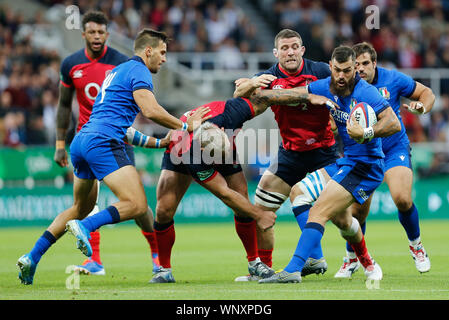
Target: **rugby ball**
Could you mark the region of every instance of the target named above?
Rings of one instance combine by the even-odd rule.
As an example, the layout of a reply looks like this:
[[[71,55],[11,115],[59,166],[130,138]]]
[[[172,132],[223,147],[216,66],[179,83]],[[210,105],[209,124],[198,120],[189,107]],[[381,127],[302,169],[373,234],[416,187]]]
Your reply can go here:
[[[354,115],[355,119],[360,126],[364,129],[372,126],[377,123],[377,117],[374,110],[373,109],[369,104],[363,102],[359,102],[361,103],[356,104],[352,110],[349,116],[350,118],[350,122],[352,125],[352,116]],[[370,140],[366,139],[361,143],[365,143],[369,141]]]

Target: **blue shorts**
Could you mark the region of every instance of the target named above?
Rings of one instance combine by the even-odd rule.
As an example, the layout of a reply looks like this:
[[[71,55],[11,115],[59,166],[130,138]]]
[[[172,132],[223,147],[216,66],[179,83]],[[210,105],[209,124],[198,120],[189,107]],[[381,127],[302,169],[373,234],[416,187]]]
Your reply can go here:
[[[93,179],[102,180],[104,177],[126,165],[134,165],[134,158],[133,147],[115,139],[90,133],[80,133],[75,136],[70,146],[70,155],[74,170],[74,174],[81,179]]]
[[[241,165],[237,163],[235,164],[224,164],[210,165],[202,163],[196,164],[192,163],[188,164],[182,163],[177,164],[173,163],[170,157],[170,153],[165,152],[163,157],[161,166],[161,170],[168,170],[192,176],[197,182],[205,182],[209,181],[215,177],[219,173],[224,177],[229,176],[242,171]]]
[[[335,162],[339,158],[336,145],[326,148],[319,148],[308,151],[301,152],[284,149],[281,143],[276,159],[272,161],[268,170],[272,173],[279,177],[291,186],[293,186],[304,178],[308,174]]]
[[[394,167],[403,166],[412,169],[411,156],[411,150],[410,145],[406,144],[397,144],[386,151],[384,149],[385,159],[384,157],[385,167],[385,172],[390,169]]]
[[[342,186],[353,195],[355,199],[359,204],[363,204],[383,181],[384,173],[384,163],[383,159],[376,160],[370,163],[366,162],[360,162],[345,158],[337,159],[337,162],[324,168],[331,178]]]

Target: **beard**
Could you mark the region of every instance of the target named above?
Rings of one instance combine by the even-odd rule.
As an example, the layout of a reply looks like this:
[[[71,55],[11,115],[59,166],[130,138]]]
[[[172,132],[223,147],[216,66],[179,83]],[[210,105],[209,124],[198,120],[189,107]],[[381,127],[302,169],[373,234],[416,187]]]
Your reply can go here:
[[[98,55],[102,53],[104,49],[105,45],[105,43],[102,44],[99,48],[100,49],[94,49],[94,48],[91,43],[87,42],[86,43],[88,47],[89,47],[90,51],[96,55]]]
[[[331,77],[330,87],[330,91],[334,94],[338,95],[343,97],[348,95],[352,92],[354,88],[355,78],[352,78],[349,80],[348,81],[344,87],[340,87],[337,83],[333,77]]]

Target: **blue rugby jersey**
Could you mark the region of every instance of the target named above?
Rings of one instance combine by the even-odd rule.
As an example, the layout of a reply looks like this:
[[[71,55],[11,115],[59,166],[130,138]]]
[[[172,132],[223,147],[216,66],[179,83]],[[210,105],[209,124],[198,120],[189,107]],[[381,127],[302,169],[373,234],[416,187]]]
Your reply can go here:
[[[153,85],[151,73],[140,57],[134,56],[126,62],[121,64],[112,70],[103,83],[93,106],[93,110],[88,122],[83,126],[80,132],[95,133],[122,141],[126,133],[127,128],[131,126],[140,110],[133,97],[133,92],[139,89],[147,89],[153,92]]]
[[[371,106],[375,112],[376,116],[390,106],[388,102],[382,97],[376,88],[362,79],[356,73],[355,85],[352,93],[346,97],[342,97],[335,95],[330,92],[330,87],[331,77],[313,82],[308,85],[308,91],[313,94],[325,96],[339,105],[340,109],[330,109],[336,124],[344,146],[344,156],[359,161],[370,161],[384,157],[381,140],[380,138],[374,138],[369,142],[365,144],[359,144],[348,135],[346,128],[346,122],[349,118],[349,115],[355,105],[361,102],[365,102]]]
[[[401,123],[401,131],[391,136],[382,138],[383,151],[386,151],[395,145],[399,144],[408,145],[409,141],[405,128],[400,115],[400,97],[410,97],[413,93],[416,87],[416,82],[409,76],[396,70],[390,70],[380,67],[376,67],[375,76],[371,84],[377,88],[379,92],[389,103],[393,109]]]

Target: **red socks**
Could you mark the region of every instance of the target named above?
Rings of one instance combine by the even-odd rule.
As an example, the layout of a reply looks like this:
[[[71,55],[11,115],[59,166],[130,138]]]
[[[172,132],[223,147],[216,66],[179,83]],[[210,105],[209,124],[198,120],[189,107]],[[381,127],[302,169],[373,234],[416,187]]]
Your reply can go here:
[[[357,256],[358,259],[363,266],[365,268],[373,264],[372,260],[368,252],[365,241],[364,236],[361,241],[358,243],[350,243],[350,244],[354,251]]]
[[[92,254],[91,259],[99,264],[102,264],[100,257],[100,247],[99,249],[100,243],[100,233],[98,230],[90,233],[91,238],[89,241],[91,245],[92,249]]]
[[[256,221],[252,219],[241,218],[234,216],[235,226],[236,231],[246,251],[248,261],[254,261],[259,255],[258,253],[257,240]]]
[[[157,255],[158,254],[158,250],[157,243],[156,234],[153,230],[153,232],[146,232],[142,230],[141,231],[141,232],[146,239],[150,247],[150,248],[152,255],[155,254]]]
[[[259,249],[258,252],[259,257],[264,264],[271,268],[272,266],[272,255],[273,249]]]
[[[167,224],[160,224],[155,221],[154,225],[157,241],[157,245],[160,265],[165,268],[171,268],[171,263],[170,263],[172,247],[173,247],[175,240],[175,236],[174,221]]]

